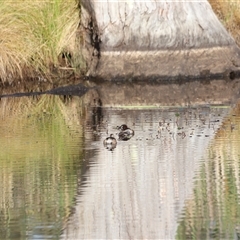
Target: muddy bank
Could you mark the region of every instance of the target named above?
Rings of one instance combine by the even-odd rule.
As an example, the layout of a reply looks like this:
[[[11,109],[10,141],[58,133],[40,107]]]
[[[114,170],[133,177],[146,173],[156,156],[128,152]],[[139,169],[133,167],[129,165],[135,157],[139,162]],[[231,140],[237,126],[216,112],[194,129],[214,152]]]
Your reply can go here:
[[[197,81],[203,84],[208,83],[213,80],[223,80],[227,82],[240,78],[240,70],[233,70],[229,69],[221,73],[217,73],[213,74],[210,70],[201,71],[199,75],[178,75],[174,76],[164,75],[160,76],[160,75],[143,76],[137,77],[131,76],[127,78],[124,76],[117,76],[111,79],[110,81],[101,77],[75,76],[73,72],[65,77],[61,76],[52,78],[50,81],[42,77],[37,76],[34,78],[30,78],[20,79],[10,82],[0,82],[0,95],[4,95],[18,93],[45,93],[52,90],[51,94],[64,94],[68,92],[71,96],[73,90],[73,95],[77,95],[78,87],[77,85],[75,90],[73,86],[74,85],[82,84],[86,87],[91,87],[101,85],[105,83],[107,85],[110,83],[123,85],[131,83],[145,85],[143,84],[149,85],[153,84],[157,85],[161,85],[182,84],[190,82],[195,82]],[[60,87],[64,87],[60,93],[54,90]]]
[[[96,71],[91,75],[112,81],[117,78],[121,78],[124,80],[131,78],[152,79],[161,78],[159,79],[171,78],[175,79],[179,77],[183,79],[185,78],[189,79],[202,77],[204,76],[214,78],[214,76],[223,75],[228,72],[240,72],[240,50],[236,47],[223,46],[225,47],[217,47],[196,49],[184,50],[166,50],[144,51],[106,51],[101,53],[101,57],[97,66]]]

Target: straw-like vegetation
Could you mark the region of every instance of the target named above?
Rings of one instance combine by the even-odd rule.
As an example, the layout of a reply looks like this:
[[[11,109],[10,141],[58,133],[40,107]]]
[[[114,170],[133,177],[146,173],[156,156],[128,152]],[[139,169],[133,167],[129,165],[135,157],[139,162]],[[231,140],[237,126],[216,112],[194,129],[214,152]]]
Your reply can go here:
[[[210,3],[214,11],[218,17],[222,22],[222,23],[231,34],[234,38],[239,47],[240,45],[240,0],[224,0],[226,1],[218,0],[209,0]]]
[[[10,82],[16,79],[34,76],[42,79],[45,78],[61,67],[74,67],[72,62],[73,58],[73,52],[75,49],[75,40],[77,29],[79,22],[79,11],[76,0],[47,0],[43,1],[33,0],[21,1],[2,1],[0,7],[0,78],[3,82],[7,81]]]
[[[2,1],[0,7],[0,82],[12,82],[26,77],[35,78],[39,80],[51,80],[53,76],[61,76],[65,77],[67,73],[79,73],[81,66],[81,57],[78,53],[80,52],[78,45],[77,35],[80,18],[79,0],[47,0],[43,1],[35,0],[28,0],[14,1],[10,0],[8,1]],[[240,46],[240,0],[228,0],[224,1],[218,0],[209,0],[214,10],[225,26],[230,32]]]

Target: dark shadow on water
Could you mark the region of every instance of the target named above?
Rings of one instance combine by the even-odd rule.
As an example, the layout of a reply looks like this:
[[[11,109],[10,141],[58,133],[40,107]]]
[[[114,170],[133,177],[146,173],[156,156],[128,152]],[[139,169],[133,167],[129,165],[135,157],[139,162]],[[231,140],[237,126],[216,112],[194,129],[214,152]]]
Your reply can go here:
[[[173,81],[168,80],[159,82],[157,80],[141,81],[130,79],[127,81],[102,81],[95,79],[86,80],[85,82],[74,85],[64,86],[41,92],[23,92],[6,94],[0,95],[0,98],[11,97],[37,96],[42,94],[72,96],[82,96],[89,92],[93,93],[92,96],[88,100],[90,105],[95,106],[95,110],[99,112],[99,106],[161,106],[183,106],[209,104],[224,104],[235,103],[240,95],[240,79],[235,77],[235,73],[230,73],[229,77],[224,79],[214,79],[204,78],[189,80],[190,79],[185,80],[180,78]],[[99,119],[95,119],[95,121],[99,121]]]
[[[0,95],[0,98],[9,97],[19,97],[32,96],[36,96],[45,94],[56,95],[69,95],[82,97],[89,89],[93,89],[92,88],[84,86],[83,84],[76,84],[78,85],[61,86],[63,87],[53,88],[53,89],[41,92],[21,92],[8,94]]]

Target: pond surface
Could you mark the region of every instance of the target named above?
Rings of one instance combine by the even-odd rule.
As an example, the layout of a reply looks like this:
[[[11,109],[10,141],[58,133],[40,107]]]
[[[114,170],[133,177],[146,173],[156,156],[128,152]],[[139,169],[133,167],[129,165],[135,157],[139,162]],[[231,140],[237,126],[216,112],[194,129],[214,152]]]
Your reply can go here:
[[[223,102],[219,97],[215,104],[205,103],[189,104],[189,96],[186,104],[161,105],[159,101],[154,105],[144,105],[138,92],[139,104],[124,104],[110,106],[110,100],[101,96],[102,88],[99,93],[93,92],[82,97],[45,95],[33,97],[5,98],[0,100],[0,127],[1,131],[0,142],[0,239],[238,239],[240,232],[240,108],[235,97],[234,103],[225,97]],[[118,140],[118,128],[122,124],[127,124],[134,132],[134,136],[127,141],[117,141],[116,147],[110,150],[104,147],[103,140],[111,134]],[[136,102],[136,94],[132,100]]]

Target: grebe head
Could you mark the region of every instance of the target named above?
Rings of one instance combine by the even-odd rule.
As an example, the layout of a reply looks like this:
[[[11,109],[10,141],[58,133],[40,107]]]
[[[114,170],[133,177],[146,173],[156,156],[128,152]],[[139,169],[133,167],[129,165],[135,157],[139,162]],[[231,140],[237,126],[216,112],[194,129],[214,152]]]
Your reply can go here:
[[[130,140],[134,135],[134,130],[133,130],[129,128],[128,128],[126,124],[124,124],[120,126],[119,129],[120,131],[118,135],[119,139],[119,140],[126,141]]]
[[[123,125],[116,127],[120,130],[123,131],[129,129],[126,124],[123,124]]]
[[[108,150],[112,150],[116,147],[117,143],[117,140],[115,139],[113,134],[110,134],[110,136],[106,138],[103,142],[104,147],[108,149]]]

